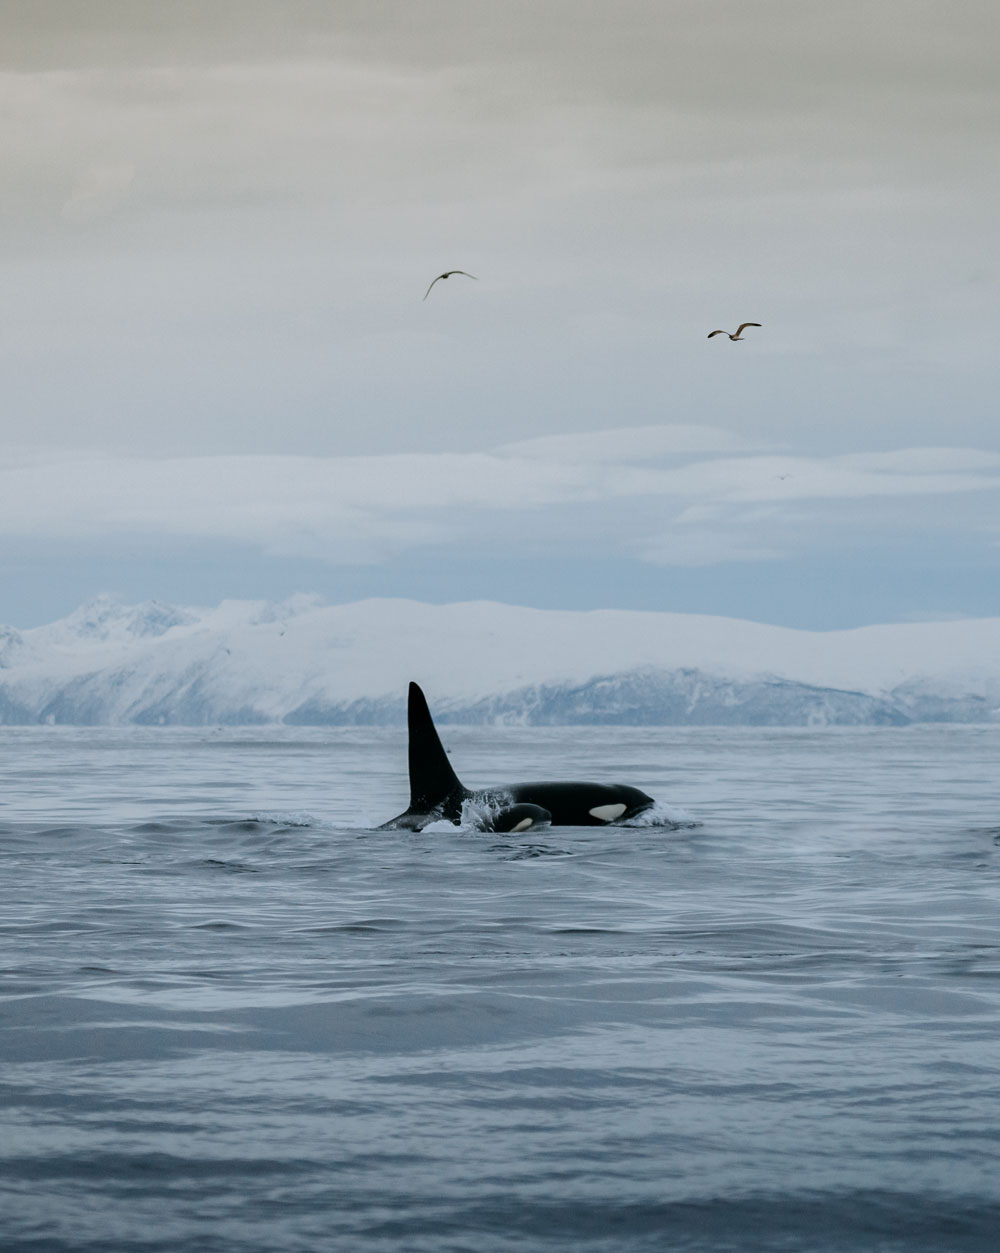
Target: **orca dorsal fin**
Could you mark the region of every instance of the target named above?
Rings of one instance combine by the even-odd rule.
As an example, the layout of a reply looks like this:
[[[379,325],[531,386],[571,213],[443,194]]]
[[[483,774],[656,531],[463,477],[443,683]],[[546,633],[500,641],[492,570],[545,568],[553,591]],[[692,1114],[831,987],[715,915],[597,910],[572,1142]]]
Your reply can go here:
[[[466,792],[453,770],[434,725],[426,699],[421,689],[415,682],[410,682],[408,697],[408,758],[410,789],[410,812],[426,814],[442,806],[444,815],[455,820],[450,810],[457,808],[458,812]]]

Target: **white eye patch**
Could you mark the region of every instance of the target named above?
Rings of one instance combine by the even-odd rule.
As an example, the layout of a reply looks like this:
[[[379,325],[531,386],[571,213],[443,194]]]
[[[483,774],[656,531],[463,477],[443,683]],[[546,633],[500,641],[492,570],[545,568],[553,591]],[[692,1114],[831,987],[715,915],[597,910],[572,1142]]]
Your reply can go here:
[[[590,816],[605,822],[612,822],[623,814],[626,809],[626,805],[621,803],[595,806],[589,810]]]

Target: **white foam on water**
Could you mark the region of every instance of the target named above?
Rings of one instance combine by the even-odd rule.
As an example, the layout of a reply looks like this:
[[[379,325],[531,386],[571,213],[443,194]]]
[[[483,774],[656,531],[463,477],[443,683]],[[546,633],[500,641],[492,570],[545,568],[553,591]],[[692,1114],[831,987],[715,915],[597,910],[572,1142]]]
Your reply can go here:
[[[662,802],[656,802],[652,807],[622,822],[613,824],[618,826],[640,828],[652,827],[679,828],[692,828],[701,826],[702,822],[685,810]]]
[[[293,827],[309,827],[322,825],[322,821],[311,814],[302,811],[292,812],[257,811],[249,815],[250,821]]]

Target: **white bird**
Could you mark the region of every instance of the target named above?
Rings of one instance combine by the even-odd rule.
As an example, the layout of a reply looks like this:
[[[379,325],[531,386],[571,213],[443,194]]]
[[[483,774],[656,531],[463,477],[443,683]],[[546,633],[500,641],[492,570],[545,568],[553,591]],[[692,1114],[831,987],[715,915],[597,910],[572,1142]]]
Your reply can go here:
[[[429,286],[422,300],[426,300],[431,290],[436,283],[441,280],[446,279],[455,274],[460,274],[476,280],[476,276],[472,275],[467,272],[457,269],[444,272],[436,277]]]
[[[731,341],[738,341],[742,339],[742,333],[744,329],[751,326],[760,328],[761,324],[750,322],[745,322],[740,325],[735,333],[730,333],[724,330],[715,330],[708,335],[708,339],[719,334],[727,334]]]

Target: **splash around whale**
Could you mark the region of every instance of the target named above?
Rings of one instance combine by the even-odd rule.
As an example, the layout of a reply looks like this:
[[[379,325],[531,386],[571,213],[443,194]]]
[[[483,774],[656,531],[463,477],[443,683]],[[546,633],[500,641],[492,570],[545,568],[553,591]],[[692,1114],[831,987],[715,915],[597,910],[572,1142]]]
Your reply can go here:
[[[470,820],[484,831],[520,832],[550,825],[599,826],[624,823],[651,810],[656,802],[639,789],[628,785],[585,782],[526,782],[473,791],[464,787],[454,772],[437,733],[425,697],[417,683],[409,683],[408,712],[410,804],[406,811],[378,828],[418,830],[441,819],[459,825]]]

